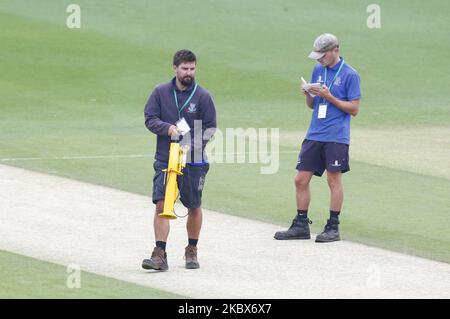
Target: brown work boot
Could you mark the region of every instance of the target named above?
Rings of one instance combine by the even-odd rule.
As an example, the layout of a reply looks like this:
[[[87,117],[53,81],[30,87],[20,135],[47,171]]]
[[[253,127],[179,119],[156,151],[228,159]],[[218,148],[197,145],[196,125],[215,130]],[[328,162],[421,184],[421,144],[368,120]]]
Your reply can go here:
[[[185,253],[186,269],[196,269],[200,267],[197,258],[197,248],[196,246],[188,245],[185,249]]]
[[[155,247],[153,251],[152,255],[150,259],[144,259],[142,263],[142,267],[145,269],[164,270],[168,270],[167,255],[165,251],[159,247]]]

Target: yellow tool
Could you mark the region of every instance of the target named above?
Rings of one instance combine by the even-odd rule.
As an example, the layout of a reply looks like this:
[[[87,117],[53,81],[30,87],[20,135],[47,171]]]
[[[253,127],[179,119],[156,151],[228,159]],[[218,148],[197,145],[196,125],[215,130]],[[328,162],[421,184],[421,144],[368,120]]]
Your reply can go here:
[[[178,175],[183,175],[182,170],[186,165],[186,159],[187,147],[180,146],[180,144],[172,142],[170,145],[169,159],[168,164],[168,168],[163,170],[166,174],[166,186],[164,204],[163,213],[159,214],[160,217],[167,219],[176,219],[177,217],[174,212],[174,205],[176,200],[178,196],[179,191],[178,187],[177,180]]]

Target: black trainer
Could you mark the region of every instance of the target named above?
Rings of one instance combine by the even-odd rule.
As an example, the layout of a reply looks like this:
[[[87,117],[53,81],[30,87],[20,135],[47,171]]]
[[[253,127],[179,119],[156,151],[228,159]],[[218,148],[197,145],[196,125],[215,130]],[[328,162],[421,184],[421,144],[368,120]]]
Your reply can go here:
[[[309,225],[313,222],[307,218],[300,218],[297,216],[293,221],[291,226],[290,227],[287,231],[280,231],[275,233],[274,238],[278,240],[304,239],[309,239],[311,238]]]
[[[338,241],[340,240],[339,229],[339,220],[333,218],[329,218],[331,219],[328,219],[323,232],[320,234],[316,236],[316,238],[315,242],[329,242]]]

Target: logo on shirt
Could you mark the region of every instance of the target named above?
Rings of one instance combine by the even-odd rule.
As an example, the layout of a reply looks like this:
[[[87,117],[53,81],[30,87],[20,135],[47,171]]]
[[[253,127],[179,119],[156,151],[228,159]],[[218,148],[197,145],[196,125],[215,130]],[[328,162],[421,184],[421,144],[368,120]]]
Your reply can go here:
[[[188,111],[189,113],[193,113],[197,112],[196,104],[194,103],[190,103],[189,108],[188,106]]]
[[[335,81],[334,84],[334,85],[339,86],[341,85],[341,78],[342,77],[338,76]]]

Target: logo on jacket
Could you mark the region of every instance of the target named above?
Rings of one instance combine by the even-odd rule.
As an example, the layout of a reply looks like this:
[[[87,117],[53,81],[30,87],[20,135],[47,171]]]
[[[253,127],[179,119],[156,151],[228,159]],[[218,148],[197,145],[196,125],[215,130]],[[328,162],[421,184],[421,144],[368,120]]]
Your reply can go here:
[[[191,102],[188,108],[188,112],[190,113],[194,113],[197,112],[196,104],[192,103]]]

